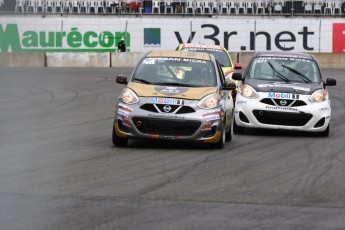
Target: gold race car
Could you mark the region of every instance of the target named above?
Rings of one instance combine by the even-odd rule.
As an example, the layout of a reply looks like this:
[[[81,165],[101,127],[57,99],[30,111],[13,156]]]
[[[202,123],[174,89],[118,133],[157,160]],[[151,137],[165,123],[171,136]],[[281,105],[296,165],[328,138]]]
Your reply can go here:
[[[117,83],[126,85],[117,100],[113,128],[112,141],[115,146],[126,146],[129,139],[148,139],[182,141],[199,142],[212,144],[218,148],[222,148],[225,142],[232,140],[233,100],[230,92],[236,88],[235,82],[225,79],[220,63],[211,54],[181,51],[151,51],[144,55],[135,68],[131,76],[118,75],[115,79]]]

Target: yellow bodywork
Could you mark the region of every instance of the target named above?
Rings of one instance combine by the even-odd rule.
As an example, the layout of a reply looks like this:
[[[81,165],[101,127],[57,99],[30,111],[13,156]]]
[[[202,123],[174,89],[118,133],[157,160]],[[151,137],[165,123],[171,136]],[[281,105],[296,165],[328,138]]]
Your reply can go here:
[[[205,138],[204,142],[207,143],[214,143],[218,142],[221,137],[222,139],[222,132],[220,131],[216,131],[216,133],[213,137],[207,138]]]

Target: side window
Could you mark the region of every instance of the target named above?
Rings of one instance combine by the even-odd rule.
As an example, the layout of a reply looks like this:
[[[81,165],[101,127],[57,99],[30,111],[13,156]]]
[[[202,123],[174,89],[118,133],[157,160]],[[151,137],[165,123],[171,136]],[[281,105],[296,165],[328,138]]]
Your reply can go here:
[[[217,59],[216,61],[217,67],[217,71],[220,77],[221,86],[222,85],[224,85],[225,79],[225,77],[223,71],[219,62],[218,61]]]

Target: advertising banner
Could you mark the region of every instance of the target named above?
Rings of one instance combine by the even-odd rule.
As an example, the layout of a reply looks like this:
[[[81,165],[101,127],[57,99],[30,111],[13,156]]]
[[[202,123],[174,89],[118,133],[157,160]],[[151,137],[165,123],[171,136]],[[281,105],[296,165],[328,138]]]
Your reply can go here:
[[[8,17],[2,16],[0,26],[0,52],[118,52],[118,44],[121,40],[125,41],[127,51],[140,52],[151,50],[173,50],[181,43],[215,44],[225,46],[230,52],[277,51],[290,51],[316,53],[344,53],[345,35],[345,23],[340,19],[333,19],[297,18],[293,19],[279,18],[190,18],[162,18],[88,17],[71,17],[65,18],[52,16],[48,17]]]

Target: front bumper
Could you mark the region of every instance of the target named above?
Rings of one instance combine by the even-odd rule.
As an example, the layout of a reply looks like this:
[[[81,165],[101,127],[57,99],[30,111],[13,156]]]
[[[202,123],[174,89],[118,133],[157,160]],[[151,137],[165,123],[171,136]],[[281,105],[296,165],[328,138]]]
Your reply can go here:
[[[235,120],[237,125],[242,127],[253,128],[275,129],[290,130],[313,132],[321,132],[327,129],[330,121],[331,114],[331,110],[329,101],[325,101],[317,103],[311,103],[308,99],[310,95],[300,95],[299,99],[292,103],[288,102],[288,106],[282,106],[275,104],[269,104],[270,100],[264,97],[265,94],[259,92],[259,97],[254,99],[249,99],[244,97],[240,94],[238,94],[235,106]]]
[[[130,105],[119,102],[115,114],[115,118],[114,127],[117,135],[124,138],[133,139],[153,139],[191,141],[213,143],[218,142],[221,137],[223,126],[224,114],[225,110],[221,107],[212,110],[201,109],[196,106],[197,101],[185,100],[183,105],[172,106],[173,108],[173,112],[168,113],[160,111],[163,107],[159,105],[150,104],[146,99],[141,98],[142,103]]]

